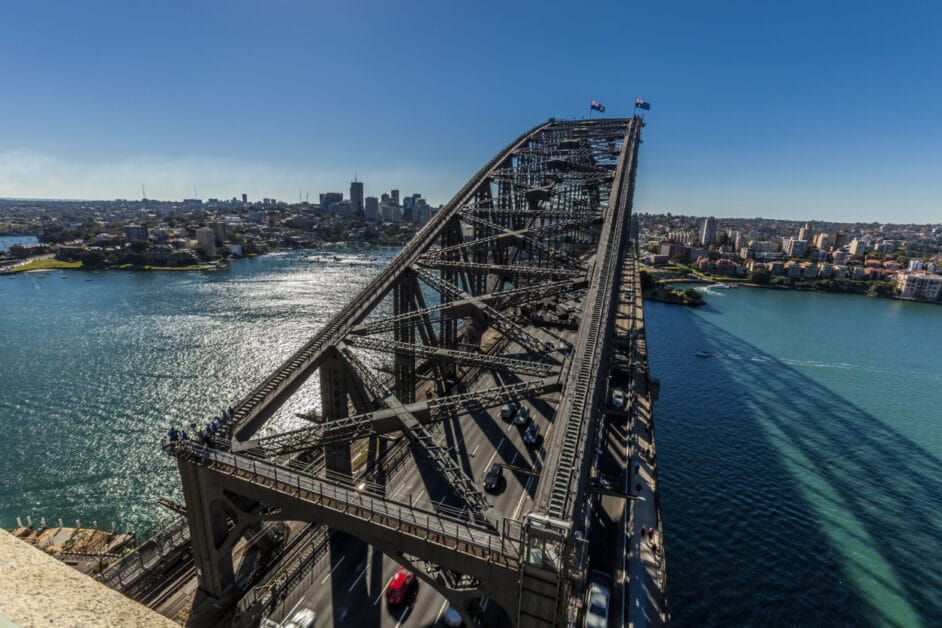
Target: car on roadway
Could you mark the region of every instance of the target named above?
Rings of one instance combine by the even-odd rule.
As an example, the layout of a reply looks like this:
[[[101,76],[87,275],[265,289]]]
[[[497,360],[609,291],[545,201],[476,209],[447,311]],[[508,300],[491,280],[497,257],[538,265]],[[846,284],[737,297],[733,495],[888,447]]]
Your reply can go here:
[[[608,628],[609,607],[611,592],[611,578],[602,572],[594,571],[590,577],[590,583],[586,599],[586,611],[584,623],[585,628]]]
[[[283,628],[310,628],[314,625],[316,618],[316,612],[307,608],[302,608],[296,612],[291,616],[290,620],[282,625]]]
[[[623,408],[625,405],[625,395],[624,391],[620,388],[614,388],[612,392],[611,405],[617,408]]]
[[[391,605],[399,605],[406,599],[415,582],[415,574],[404,567],[400,567],[388,583],[386,590],[386,596],[387,602]]]
[[[486,491],[493,493],[498,492],[504,480],[503,473],[503,467],[498,463],[493,463],[484,478],[484,487]]]
[[[522,437],[524,443],[531,447],[538,445],[540,437],[539,423],[534,422],[529,425]]]
[[[509,402],[504,404],[501,408],[500,412],[501,418],[508,421],[514,418],[517,412],[517,405],[513,402]]]
[[[442,623],[449,628],[459,628],[464,624],[460,614],[457,609],[449,605],[446,611],[442,617]]]
[[[529,409],[524,406],[521,406],[514,417],[513,421],[514,425],[520,426],[524,426],[528,424],[531,419]]]

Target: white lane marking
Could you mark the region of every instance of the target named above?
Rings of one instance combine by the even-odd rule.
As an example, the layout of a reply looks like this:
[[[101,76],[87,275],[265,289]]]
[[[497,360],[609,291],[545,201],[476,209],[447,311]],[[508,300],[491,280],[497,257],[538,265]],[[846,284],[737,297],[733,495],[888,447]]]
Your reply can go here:
[[[414,499],[415,502],[417,502],[422,496],[425,492],[425,489],[423,489]]]
[[[364,567],[363,569],[348,590],[352,592],[358,583],[363,577],[367,571],[367,567]]]
[[[339,567],[341,563],[345,560],[346,556],[342,556],[324,578],[321,582],[322,585],[327,581],[335,570]]]
[[[437,507],[441,507],[443,502],[447,497],[447,495],[446,493],[437,503]]]
[[[285,616],[286,617],[292,617],[294,612],[301,604],[304,600],[306,596],[302,596],[298,602],[291,609]]]
[[[511,467],[515,462],[516,460],[519,455],[519,450],[516,450],[512,459],[510,463]]]
[[[411,484],[407,487],[404,484],[397,488],[396,491],[392,494],[391,498],[395,498],[398,494],[403,488],[411,488]]]
[[[395,628],[400,628],[401,625],[407,613],[409,612],[410,608],[408,605],[405,609],[404,607],[402,614],[400,616]]]
[[[512,420],[511,421],[506,430],[505,431],[509,432],[512,427],[514,427],[514,424]]]
[[[480,446],[480,442],[479,444],[477,444],[470,454],[470,456],[474,456],[478,450]]]
[[[524,491],[513,514],[512,519],[516,519],[519,512],[523,505],[524,500],[529,497],[529,491],[531,487],[533,480],[535,479],[533,475],[528,480]]]
[[[502,438],[488,462],[484,469],[488,470],[493,462],[502,445],[506,439]]]
[[[437,624],[441,618],[445,611],[448,605],[448,601],[446,600],[445,600],[442,605],[438,613],[434,622],[435,623]]]
[[[392,581],[392,579],[389,579],[374,602],[374,606],[378,604],[381,600],[387,589]]]

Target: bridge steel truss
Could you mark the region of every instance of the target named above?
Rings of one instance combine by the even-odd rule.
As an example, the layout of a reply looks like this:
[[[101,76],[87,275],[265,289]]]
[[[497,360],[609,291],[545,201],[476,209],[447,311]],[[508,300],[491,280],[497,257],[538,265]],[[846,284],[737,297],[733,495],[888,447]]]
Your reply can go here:
[[[419,574],[470,619],[471,600],[489,596],[520,626],[562,626],[571,619],[570,590],[585,577],[578,563],[578,533],[590,464],[585,445],[594,439],[612,328],[613,304],[629,223],[642,122],[641,118],[546,122],[521,135],[483,167],[415,236],[397,257],[315,335],[236,404],[224,438],[209,446],[192,441],[165,442],[165,449],[178,460],[200,587],[214,597],[227,596],[234,584],[231,550],[239,536],[261,518],[309,521],[347,532],[404,564],[437,564],[438,577]],[[430,432],[438,422],[522,398],[534,398],[560,392],[556,425],[537,484],[535,504],[539,513],[516,521],[497,512],[449,451],[437,446]],[[458,517],[388,498],[381,486],[356,484],[366,471],[354,467],[354,449],[368,447],[372,465],[383,465],[390,438],[407,447],[417,463],[439,475],[466,507]],[[549,343],[541,343],[517,316],[521,305],[586,290],[571,357],[561,358]],[[320,404],[303,427],[276,434],[266,427],[267,419],[316,372],[320,383]],[[481,369],[508,373],[514,383],[477,391],[465,386],[469,374]],[[377,373],[384,356],[391,356],[391,375]],[[323,460],[321,465],[298,465],[302,456]],[[495,342],[482,342],[485,330]]]

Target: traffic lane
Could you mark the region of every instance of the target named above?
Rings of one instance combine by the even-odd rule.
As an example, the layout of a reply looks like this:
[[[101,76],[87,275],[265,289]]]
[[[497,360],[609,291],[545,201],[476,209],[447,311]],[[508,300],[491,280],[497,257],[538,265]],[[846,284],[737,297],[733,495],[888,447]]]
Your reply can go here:
[[[400,566],[396,561],[355,538],[342,533],[335,533],[330,542],[330,552],[319,561],[316,568],[317,574],[311,585],[294,593],[285,605],[287,609],[307,607],[317,612],[317,625],[372,626],[422,626],[434,624],[438,610],[444,600],[431,586],[418,580],[406,604],[390,606],[385,598],[386,587]],[[285,612],[285,620],[291,613]]]

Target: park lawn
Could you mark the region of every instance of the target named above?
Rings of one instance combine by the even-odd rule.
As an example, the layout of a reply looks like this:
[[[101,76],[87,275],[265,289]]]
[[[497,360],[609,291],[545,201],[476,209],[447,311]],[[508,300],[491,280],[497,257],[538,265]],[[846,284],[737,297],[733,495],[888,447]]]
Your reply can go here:
[[[33,270],[62,269],[81,269],[83,265],[82,261],[73,262],[69,262],[53,259],[40,259],[14,268],[12,272],[23,272]]]

